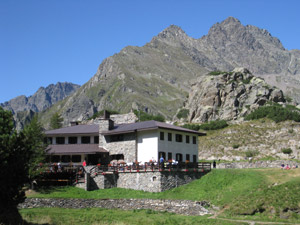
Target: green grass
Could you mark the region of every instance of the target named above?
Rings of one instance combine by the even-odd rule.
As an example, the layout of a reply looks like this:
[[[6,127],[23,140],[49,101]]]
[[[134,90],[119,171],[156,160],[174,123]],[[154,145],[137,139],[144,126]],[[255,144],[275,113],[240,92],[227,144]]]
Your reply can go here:
[[[126,211],[115,209],[116,210],[94,208],[88,209],[73,209],[51,208],[38,208],[36,209],[24,209],[20,210],[22,217],[28,222],[42,224],[54,224],[61,225],[59,224],[67,225],[82,224],[86,225],[93,224],[91,225],[102,224],[123,224],[134,225],[147,224],[151,225],[158,224],[168,224],[172,225],[191,224],[202,224],[209,225],[218,224],[222,225],[237,224],[248,224],[246,223],[241,223],[222,221],[223,220],[210,219],[206,216],[202,217],[198,216],[188,216],[178,215],[170,213],[164,212],[157,212],[150,210],[140,210]]]
[[[199,201],[204,200],[208,201],[214,205],[219,206],[221,210],[220,217],[242,219],[248,219],[267,221],[287,221],[292,222],[299,221],[300,217],[297,211],[300,211],[300,169],[289,170],[273,169],[230,169],[222,170],[213,170],[200,179],[183,186],[159,193],[154,193],[116,188],[101,190],[87,192],[81,189],[73,187],[59,187],[41,190],[39,192],[29,197],[52,198],[61,198],[108,199],[131,198],[168,199],[181,199]],[[149,223],[148,218],[149,210],[124,212],[117,210],[111,210],[122,218],[123,213],[130,217],[134,217],[138,215],[145,218],[141,223]],[[176,215],[164,213],[164,217],[170,217],[168,221],[157,221],[153,218],[153,224],[171,224]],[[175,220],[187,224],[198,223],[202,224],[204,220],[198,219],[185,221],[184,216],[180,216]],[[131,224],[130,219],[121,221],[121,224]],[[109,225],[118,221],[105,220]],[[25,218],[30,210],[23,210]],[[99,209],[99,212],[104,213],[109,211]],[[150,212],[151,216],[156,212]],[[157,213],[158,217],[163,214]],[[74,212],[70,209],[70,213]],[[283,217],[288,219],[281,219]]]
[[[214,170],[200,179],[183,186],[159,193],[155,193],[118,188],[90,191],[88,192],[78,188],[72,187],[55,187],[50,189],[40,190],[40,193],[31,196],[29,197],[50,198],[69,198],[102,199],[139,198],[162,199],[182,199],[198,201],[205,200],[212,202],[213,204],[220,205],[227,204],[234,197],[236,197],[250,190],[258,187],[263,182],[264,176],[259,172],[252,170]]]

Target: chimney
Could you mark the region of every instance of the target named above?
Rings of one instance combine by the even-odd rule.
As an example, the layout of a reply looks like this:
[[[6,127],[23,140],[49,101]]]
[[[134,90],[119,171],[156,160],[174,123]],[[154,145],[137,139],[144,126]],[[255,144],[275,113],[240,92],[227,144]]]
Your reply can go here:
[[[70,124],[72,126],[77,126],[79,124],[78,121],[71,121]]]
[[[104,119],[110,119],[110,112],[106,110],[104,110]]]
[[[104,110],[104,114],[103,118],[99,119],[98,123],[99,125],[99,133],[111,130],[114,128],[114,121],[110,119],[110,113],[108,111]]]

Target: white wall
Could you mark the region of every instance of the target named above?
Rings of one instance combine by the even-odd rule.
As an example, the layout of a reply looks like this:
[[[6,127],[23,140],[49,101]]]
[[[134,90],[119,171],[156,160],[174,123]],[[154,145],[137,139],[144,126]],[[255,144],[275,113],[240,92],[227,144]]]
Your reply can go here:
[[[148,161],[152,159],[152,156],[157,162],[158,160],[158,134],[157,130],[152,130],[154,131],[146,131],[138,132],[138,161],[143,163],[146,162],[150,162]]]
[[[172,152],[172,158],[176,160],[176,154],[178,153],[182,154],[182,161],[185,162],[186,158],[186,154],[190,154],[190,162],[193,162],[193,155],[196,155],[196,159],[198,162],[198,136],[195,134],[176,131],[160,129],[158,130],[138,132],[138,162],[148,162],[153,157],[157,162],[159,161],[158,156],[158,152],[166,152],[166,160],[168,160],[168,152]],[[176,142],[175,134],[182,134],[182,142]],[[160,132],[164,132],[164,140],[160,140]],[[172,141],[168,141],[168,133],[172,133]],[[190,135],[190,142],[186,144],[186,135]],[[193,144],[193,136],[197,137],[196,138],[196,144]]]
[[[172,158],[175,159],[177,153],[183,154],[182,155],[182,161],[185,162],[186,158],[186,154],[190,154],[190,162],[193,162],[193,155],[196,155],[197,162],[198,160],[198,136],[195,134],[176,131],[160,129],[159,131],[158,129],[158,152],[165,152],[166,154],[166,159],[164,160],[168,160],[168,152],[172,152]],[[182,142],[176,142],[176,138],[175,135],[177,134],[181,134],[182,136]],[[160,140],[160,132],[164,132],[164,140]],[[172,133],[172,141],[168,141],[168,133]],[[190,138],[190,139],[189,143],[186,143],[186,136],[187,134]],[[193,144],[193,136],[197,137],[196,138],[196,144]]]

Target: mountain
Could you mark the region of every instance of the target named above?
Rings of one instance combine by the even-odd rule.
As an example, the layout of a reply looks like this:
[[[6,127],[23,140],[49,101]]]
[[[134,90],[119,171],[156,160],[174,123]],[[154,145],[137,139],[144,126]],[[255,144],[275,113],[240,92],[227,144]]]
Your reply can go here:
[[[13,113],[17,128],[20,129],[23,127],[24,123],[28,122],[36,112],[40,112],[48,108],[54,104],[62,100],[66,97],[73,93],[80,87],[79,85],[66,82],[62,83],[58,82],[56,85],[52,84],[46,87],[40,87],[37,92],[36,92],[31,96],[27,97],[23,95],[12,99],[6,102],[0,104],[1,107],[7,110],[9,110]]]
[[[253,76],[250,71],[245,68],[237,68],[230,72],[213,72],[201,77],[198,82],[192,85],[190,93],[185,105],[185,109],[189,111],[188,120],[189,122],[200,123],[218,119],[225,120],[235,120],[243,117],[259,107],[271,102],[278,103],[284,105],[287,101],[282,91],[276,87],[272,87],[269,85],[261,78]]]
[[[71,120],[80,120],[88,118],[98,111],[104,108],[127,112],[132,109],[147,110],[151,113],[156,114],[160,113],[170,119],[183,104],[191,88],[192,84],[196,82],[198,78],[213,70],[230,71],[237,67],[247,67],[254,75],[263,77],[273,85],[279,84],[283,90],[287,91],[289,96],[300,102],[300,88],[296,85],[300,77],[300,50],[286,50],[278,39],[265,30],[250,25],[244,26],[236,18],[230,17],[220,23],[217,23],[211,27],[207,35],[197,39],[188,36],[180,27],[172,25],[161,32],[148,43],[141,47],[130,46],[126,47],[116,54],[103,60],[94,76],[85,84],[69,97],[55,105],[41,115],[46,123],[55,111],[59,111],[65,119],[65,125]]]

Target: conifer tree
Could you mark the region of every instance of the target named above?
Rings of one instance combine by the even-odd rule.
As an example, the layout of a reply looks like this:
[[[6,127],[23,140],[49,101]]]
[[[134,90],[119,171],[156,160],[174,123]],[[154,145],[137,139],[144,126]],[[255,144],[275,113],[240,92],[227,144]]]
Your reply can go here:
[[[22,224],[22,219],[18,211],[17,206],[20,203],[24,201],[25,197],[24,189],[23,188],[25,184],[29,182],[30,175],[30,170],[34,170],[36,161],[41,159],[46,146],[42,142],[42,133],[36,119],[29,126],[18,134],[13,125],[13,117],[11,111],[5,111],[0,106],[0,185],[0,224]]]
[[[62,119],[61,115],[57,112],[53,114],[50,120],[50,128],[53,129],[58,129],[62,127],[63,117]]]

